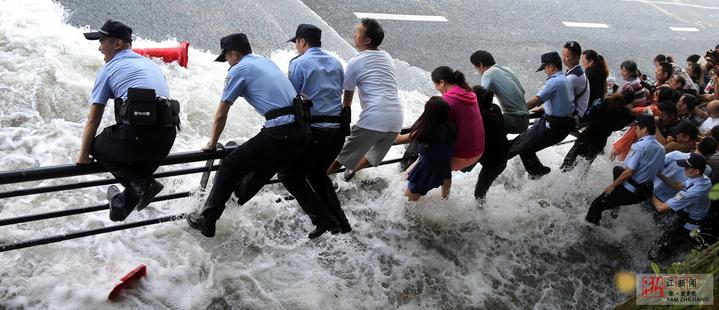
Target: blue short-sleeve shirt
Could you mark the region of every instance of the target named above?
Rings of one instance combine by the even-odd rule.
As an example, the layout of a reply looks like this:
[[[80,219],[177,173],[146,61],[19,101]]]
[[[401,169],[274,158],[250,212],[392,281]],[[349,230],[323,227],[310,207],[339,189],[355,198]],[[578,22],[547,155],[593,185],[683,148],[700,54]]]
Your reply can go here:
[[[573,95],[572,85],[563,72],[557,72],[549,77],[546,82],[544,87],[536,95],[542,99],[545,113],[550,116],[561,117],[567,117],[573,114]]]
[[[688,179],[685,173],[685,169],[677,165],[675,161],[687,159],[691,154],[678,151],[673,151],[666,154],[665,157],[663,167],[660,173],[675,182],[682,182],[682,183]],[[654,195],[661,201],[665,202],[675,196],[679,191],[673,188],[658,177],[655,177],[654,182]],[[710,176],[712,171],[711,167],[707,166],[703,175]]]
[[[663,166],[664,162],[664,148],[658,143],[653,135],[648,135],[641,138],[631,146],[631,149],[624,162],[625,167],[634,171],[632,178],[636,183],[641,184],[652,181]],[[636,192],[636,188],[628,182],[623,182],[624,187],[631,192]]]
[[[270,60],[263,57],[252,54],[247,54],[235,65],[230,68],[227,75],[221,101],[231,104],[235,102],[238,97],[243,97],[259,114],[263,116],[268,112],[275,109],[291,106],[296,95],[296,91],[288,79],[280,70],[275,63]],[[264,127],[272,127],[289,124],[294,122],[294,115],[284,115],[264,122]]]
[[[94,86],[92,92],[90,103],[93,104],[105,105],[108,100],[120,98],[127,99],[127,89],[134,88],[154,89],[157,96],[170,98],[169,90],[164,75],[157,64],[129,49],[126,49],[119,52],[97,72]]]
[[[295,58],[290,62],[288,76],[296,92],[301,94],[313,101],[313,105],[310,111],[313,116],[319,115],[330,116],[339,116],[342,108],[341,105],[342,85],[344,80],[344,72],[341,63],[335,58],[318,48],[310,48],[303,54]],[[325,128],[338,128],[340,124],[334,123],[313,123],[310,127]]]
[[[683,211],[687,213],[690,219],[700,221],[706,217],[709,211],[710,205],[708,194],[712,186],[710,179],[704,175],[696,178],[690,178],[684,182],[684,189],[666,202],[674,211]],[[685,223],[684,228],[691,231],[697,227],[695,224]]]

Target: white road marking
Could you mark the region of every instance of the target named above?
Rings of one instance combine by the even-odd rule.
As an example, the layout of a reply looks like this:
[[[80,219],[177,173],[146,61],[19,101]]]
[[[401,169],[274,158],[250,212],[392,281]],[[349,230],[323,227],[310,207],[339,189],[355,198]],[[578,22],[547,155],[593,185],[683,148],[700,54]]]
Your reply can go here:
[[[699,29],[692,27],[669,27],[672,31],[679,32],[698,32],[699,30]]]
[[[608,28],[610,27],[606,24],[600,23],[591,23],[571,22],[562,22],[566,27],[570,27],[591,28]]]
[[[713,10],[719,10],[719,7],[706,6],[702,5],[684,3],[672,2],[657,1],[647,0],[623,0],[621,1],[629,2],[650,3],[655,4],[666,5],[670,5],[681,6],[697,8]]]
[[[440,22],[446,22],[449,20],[443,16],[419,15],[412,15],[392,14],[374,13],[370,13],[354,12],[354,15],[358,18],[366,18],[381,19],[390,20],[413,21],[417,21]]]

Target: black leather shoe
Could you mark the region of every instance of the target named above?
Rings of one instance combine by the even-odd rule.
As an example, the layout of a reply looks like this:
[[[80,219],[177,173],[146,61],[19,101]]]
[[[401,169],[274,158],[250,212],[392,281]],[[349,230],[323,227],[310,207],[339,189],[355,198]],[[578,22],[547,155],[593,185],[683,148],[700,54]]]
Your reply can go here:
[[[199,212],[193,212],[187,215],[186,220],[191,228],[198,230],[201,232],[203,236],[210,238],[215,236],[215,222],[206,220]]]
[[[349,223],[344,223],[346,224],[341,224],[338,226],[340,234],[345,234],[351,232],[352,230],[352,229]]]
[[[537,180],[544,176],[545,175],[550,173],[551,172],[551,168],[545,166],[541,169],[535,174],[531,174],[529,175],[529,179],[533,180]]]
[[[147,190],[145,194],[141,196],[139,201],[136,207],[137,211],[140,211],[149,205],[157,194],[165,187],[158,181],[154,181]]]
[[[316,227],[313,231],[308,234],[308,238],[310,239],[314,239],[319,237],[329,230],[331,230],[324,226],[316,226]]]
[[[130,212],[125,209],[122,202],[120,190],[114,185],[110,185],[107,190],[107,198],[110,212],[109,217],[111,221],[122,221],[127,218]]]

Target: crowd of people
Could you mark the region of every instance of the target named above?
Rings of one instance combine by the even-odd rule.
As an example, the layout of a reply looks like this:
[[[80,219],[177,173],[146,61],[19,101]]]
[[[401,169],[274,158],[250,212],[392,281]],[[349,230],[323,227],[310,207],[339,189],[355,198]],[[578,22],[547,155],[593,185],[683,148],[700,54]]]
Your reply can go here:
[[[684,68],[665,55],[656,55],[654,80],[639,71],[636,61],[626,60],[620,66],[622,85],[618,86],[603,56],[593,50],[583,50],[578,42],[568,40],[560,51],[541,54],[538,70],[547,75],[545,85],[527,101],[524,88],[513,71],[496,63],[491,53],[479,49],[468,59],[482,77],[480,85],[469,86],[463,72],[442,65],[431,72],[431,79],[440,96],[429,97],[423,111],[406,134],[400,134],[404,119],[393,58],[380,48],[385,32],[376,20],[364,18],[356,25],[353,42],[359,53],[350,59],[345,68],[321,48],[321,28],[301,23],[290,40],[299,54],[290,63],[286,77],[274,62],[255,54],[245,33],[230,34],[220,39],[221,53],[216,60],[230,65],[205,151],[215,151],[233,103],[242,96],[266,121],[259,133],[226,155],[203,207],[187,216],[189,225],[207,237],[215,236],[215,226],[233,192],[241,205],[250,200],[272,176],[277,175],[316,227],[308,236],[314,239],[326,233],[349,233],[352,229],[328,175],[344,169],[343,178],[348,182],[363,168],[379,165],[393,143],[410,143],[418,154],[406,173],[407,185],[403,192],[413,202],[437,187],[445,200],[450,194],[453,171],[469,172],[478,162],[481,167],[473,196],[482,204],[493,181],[505,170],[508,160],[518,155],[531,180],[541,178],[552,170],[541,162],[536,152],[563,141],[571,134],[578,136],[559,169],[562,173],[574,170],[580,157],[591,163],[604,149],[611,134],[629,127],[611,147],[610,157],[625,162],[613,169],[614,179],[589,206],[585,221],[599,225],[604,210],[616,217],[620,206],[642,204],[665,228],[648,255],[654,262],[669,259],[676,249],[695,240],[689,234],[699,227],[706,232],[717,234],[717,207],[712,207],[707,195],[713,183],[719,182],[719,157],[716,153],[719,136],[719,94],[715,92],[719,71],[719,53],[715,50],[689,57]],[[156,65],[131,51],[132,28],[111,19],[98,31],[84,34],[87,39],[99,41],[106,63],[97,74],[78,164],[91,163],[90,154],[113,174],[125,188],[121,193],[114,185],[108,189],[111,220],[122,221],[135,209],[143,209],[163,188],[151,176],[172,145],[179,122],[179,103],[171,99],[167,84]],[[95,136],[107,100],[114,99],[117,123]],[[351,107],[357,92],[361,109],[358,121],[350,127]],[[507,134],[519,134],[512,141],[507,140]],[[530,127],[530,115],[539,116]],[[672,214],[669,221],[662,213]]]

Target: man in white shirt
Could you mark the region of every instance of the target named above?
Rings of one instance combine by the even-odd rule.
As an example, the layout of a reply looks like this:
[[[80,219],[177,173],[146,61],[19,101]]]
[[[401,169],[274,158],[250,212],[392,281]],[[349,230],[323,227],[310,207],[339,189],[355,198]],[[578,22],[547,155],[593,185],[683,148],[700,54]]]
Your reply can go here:
[[[360,53],[349,60],[345,70],[343,107],[351,107],[355,88],[357,88],[362,109],[358,121],[352,128],[351,133],[338,157],[328,169],[328,174],[338,171],[341,166],[347,167],[344,176],[345,180],[351,179],[355,172],[369,166],[377,166],[388,152],[401,128],[403,121],[403,109],[399,99],[398,90],[398,81],[393,60],[389,54],[378,48],[384,37],[384,32],[380,24],[374,19],[364,18],[356,27],[354,35],[355,45]]]

